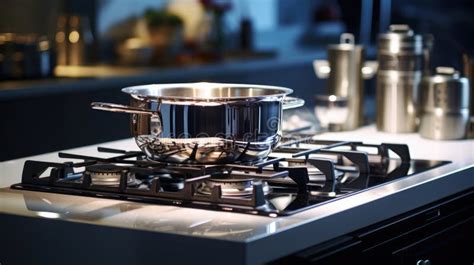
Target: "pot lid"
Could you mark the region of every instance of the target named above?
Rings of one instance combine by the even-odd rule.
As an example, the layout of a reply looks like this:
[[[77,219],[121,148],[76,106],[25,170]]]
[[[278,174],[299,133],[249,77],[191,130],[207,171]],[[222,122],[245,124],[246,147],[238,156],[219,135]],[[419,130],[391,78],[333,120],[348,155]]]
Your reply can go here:
[[[135,86],[123,88],[122,91],[130,95],[135,98],[140,99],[178,101],[191,101],[217,102],[235,100],[259,100],[277,97],[283,97],[293,92],[293,90],[288,88],[283,87],[262,85],[242,84],[212,83],[201,82],[196,83],[186,83],[164,84],[155,84]]]

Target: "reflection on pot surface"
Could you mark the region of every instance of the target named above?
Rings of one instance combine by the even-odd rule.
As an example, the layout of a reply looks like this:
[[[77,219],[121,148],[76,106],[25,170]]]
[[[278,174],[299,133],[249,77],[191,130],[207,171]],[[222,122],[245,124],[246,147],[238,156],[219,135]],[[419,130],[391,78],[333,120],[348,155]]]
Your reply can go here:
[[[132,128],[138,145],[151,159],[178,163],[195,162],[204,163],[211,161],[232,162],[236,160],[243,161],[255,161],[267,156],[281,137],[280,121],[281,117],[281,102],[264,102],[237,104],[231,105],[227,104],[212,106],[201,106],[170,104],[163,103],[159,106],[155,103],[148,103],[132,100],[132,104],[137,103],[141,107],[160,111],[161,118],[151,115],[134,114],[132,118]]]

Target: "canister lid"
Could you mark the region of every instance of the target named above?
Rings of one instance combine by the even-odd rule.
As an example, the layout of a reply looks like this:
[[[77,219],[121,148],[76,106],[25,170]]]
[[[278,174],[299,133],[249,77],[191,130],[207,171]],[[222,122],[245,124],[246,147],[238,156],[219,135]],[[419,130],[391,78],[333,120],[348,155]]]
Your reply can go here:
[[[452,111],[456,111],[465,108],[469,108],[469,82],[467,78],[461,77],[458,71],[451,67],[437,67],[434,75],[430,76],[424,77],[421,86],[421,101],[422,105],[425,110],[432,110],[436,108]]]
[[[423,38],[421,35],[415,34],[413,30],[407,25],[401,25],[397,24],[395,25],[390,25],[390,28],[388,32],[383,34],[379,34],[378,41],[379,50],[385,51],[393,54],[402,53],[406,52],[411,53],[421,54],[423,47]]]
[[[396,34],[407,35],[411,36],[414,35],[413,31],[408,25],[404,24],[391,24],[389,28],[390,32]]]
[[[432,83],[441,83],[446,82],[452,80],[456,81],[457,79],[459,82],[460,76],[459,71],[458,71],[451,67],[440,66],[435,68],[435,74],[430,78]]]

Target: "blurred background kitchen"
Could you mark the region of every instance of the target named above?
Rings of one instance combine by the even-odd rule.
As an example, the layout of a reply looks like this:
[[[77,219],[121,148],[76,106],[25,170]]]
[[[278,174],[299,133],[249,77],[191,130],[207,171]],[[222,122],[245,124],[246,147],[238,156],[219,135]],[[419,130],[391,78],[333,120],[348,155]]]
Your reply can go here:
[[[354,35],[355,43],[365,45],[365,60],[377,60],[377,35],[388,30],[390,24],[399,23],[408,24],[417,33],[431,33],[435,35],[435,44],[431,53],[430,67],[441,65],[463,70],[463,54],[473,54],[474,30],[474,2],[469,0],[436,1],[382,0],[140,0],[133,1],[123,0],[2,0],[0,12],[0,161],[25,156],[129,137],[129,115],[112,115],[90,109],[89,104],[95,100],[128,104],[128,97],[120,92],[120,88],[137,84],[205,81],[262,84],[285,86],[294,89],[294,95],[306,100],[306,107],[298,112],[303,116],[313,112],[315,95],[327,93],[327,80],[317,76],[313,67],[313,59],[326,59],[328,45],[339,43],[341,33],[348,32]],[[364,123],[375,122],[375,79],[368,79],[364,81],[363,100]]]

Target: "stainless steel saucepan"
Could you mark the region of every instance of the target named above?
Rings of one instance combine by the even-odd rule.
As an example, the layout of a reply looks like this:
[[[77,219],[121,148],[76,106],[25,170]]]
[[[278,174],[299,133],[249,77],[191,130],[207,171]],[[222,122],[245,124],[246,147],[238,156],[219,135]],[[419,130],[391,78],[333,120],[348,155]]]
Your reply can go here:
[[[272,86],[236,84],[210,83],[182,83],[180,84],[157,84],[129,87],[121,90],[131,95],[131,105],[127,106],[115,104],[95,102],[91,104],[92,108],[100,110],[133,114],[131,121],[132,134],[140,148],[150,159],[173,163],[189,163],[208,164],[246,162],[253,162],[265,159],[281,138],[281,126],[282,110],[301,106],[305,103],[301,99],[285,97],[294,91],[288,88]]]

